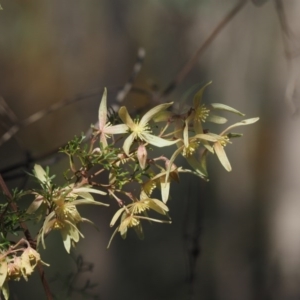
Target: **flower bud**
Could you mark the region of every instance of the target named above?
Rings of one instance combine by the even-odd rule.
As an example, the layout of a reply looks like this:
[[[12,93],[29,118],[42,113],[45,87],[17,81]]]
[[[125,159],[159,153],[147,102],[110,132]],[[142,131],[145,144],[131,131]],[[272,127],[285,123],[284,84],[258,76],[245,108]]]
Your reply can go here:
[[[140,144],[137,151],[137,158],[138,158],[141,169],[145,169],[147,160],[147,151],[145,146],[143,145],[145,144]]]

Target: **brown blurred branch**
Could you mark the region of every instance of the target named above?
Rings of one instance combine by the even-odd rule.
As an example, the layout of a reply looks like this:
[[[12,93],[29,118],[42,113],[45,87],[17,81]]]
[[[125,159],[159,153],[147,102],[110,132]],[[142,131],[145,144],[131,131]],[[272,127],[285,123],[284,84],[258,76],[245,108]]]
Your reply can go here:
[[[300,51],[300,47],[294,42],[298,41],[293,32],[289,24],[285,9],[284,2],[281,0],[274,0],[274,2],[281,29],[283,38],[283,42],[285,54],[288,66],[289,73],[287,83],[286,85],[285,98],[286,103],[288,104],[293,115],[299,114],[299,107],[296,105],[295,100],[296,86],[300,75],[298,66],[295,62],[295,58],[299,57]]]
[[[186,63],[176,76],[174,80],[172,80],[162,93],[162,96],[165,97],[171,93],[186,77],[191,71],[198,61],[201,56],[209,45],[213,42],[218,35],[233,18],[245,5],[249,0],[240,0],[232,9],[215,28],[196,52]]]
[[[40,262],[39,262],[37,266],[39,275],[46,294],[46,296],[48,300],[52,300],[53,299],[51,293],[48,283],[45,277],[45,274],[42,266]],[[16,203],[13,202],[13,198],[10,192],[1,175],[0,173],[0,186],[4,194],[8,197],[9,201],[9,206],[11,207],[12,211],[17,212],[18,210]],[[23,230],[25,236],[27,240],[34,249],[36,249],[36,244],[31,235],[27,226],[24,222],[20,222],[20,225]]]

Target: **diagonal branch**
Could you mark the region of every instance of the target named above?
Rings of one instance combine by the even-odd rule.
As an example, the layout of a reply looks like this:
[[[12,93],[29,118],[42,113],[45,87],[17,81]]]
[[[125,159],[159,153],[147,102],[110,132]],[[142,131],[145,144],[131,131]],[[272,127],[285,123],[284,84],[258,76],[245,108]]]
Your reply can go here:
[[[186,77],[191,71],[201,56],[208,47],[215,39],[218,35],[233,18],[245,5],[249,0],[240,0],[224,18],[216,27],[200,47],[196,52],[186,63],[176,76],[174,80],[173,79],[162,93],[162,96],[165,97],[169,95]]]

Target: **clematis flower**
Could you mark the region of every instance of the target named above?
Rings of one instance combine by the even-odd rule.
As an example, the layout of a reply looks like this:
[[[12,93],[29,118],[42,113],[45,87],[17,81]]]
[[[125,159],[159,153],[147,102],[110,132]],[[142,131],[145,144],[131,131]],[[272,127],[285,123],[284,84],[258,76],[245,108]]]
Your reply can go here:
[[[42,261],[40,255],[36,250],[29,246],[25,249],[20,258],[21,265],[21,269],[20,267],[23,276],[25,280],[28,280],[28,276],[31,275],[35,268],[39,262],[45,265],[49,266],[49,265]]]
[[[34,174],[36,178],[41,182],[42,187],[47,187],[47,191],[43,194],[39,192],[34,191],[35,198],[28,208],[26,212],[27,214],[31,214],[35,212],[41,205],[45,205],[47,207],[51,207],[51,202],[49,199],[61,197],[70,199],[74,200],[79,197],[88,200],[95,201],[91,193],[99,194],[102,195],[106,195],[106,193],[102,191],[94,189],[87,185],[88,186],[77,187],[72,184],[66,187],[55,189],[53,192],[51,185],[52,185],[51,180],[41,166],[36,164],[34,167]],[[47,197],[47,193],[51,194],[51,197]]]
[[[151,209],[155,211],[160,214],[168,216],[167,212],[169,210],[167,206],[161,201],[157,199],[148,198],[144,193],[144,197],[141,192],[141,200],[137,200],[129,205],[123,207],[116,212],[111,221],[110,226],[113,227],[117,220],[121,217],[120,224],[116,229],[113,234],[110,240],[107,249],[109,247],[113,238],[117,232],[120,232],[122,238],[125,239],[127,235],[128,228],[134,228],[139,238],[143,240],[144,234],[143,236],[143,231],[140,220],[144,219],[147,220],[162,223],[171,223],[171,221],[166,221],[152,218],[148,217],[146,212]],[[145,214],[143,215],[139,214]]]
[[[78,205],[87,204],[98,205],[102,205],[109,206],[106,204],[92,200],[85,199],[71,200],[67,200],[67,198],[61,197],[53,200],[55,206],[54,210],[46,217],[43,225],[39,233],[37,241],[39,245],[40,241],[45,249],[45,243],[44,236],[54,229],[60,230],[63,240],[64,245],[67,252],[70,253],[71,246],[74,246],[78,242],[80,237],[84,237],[77,227],[78,223],[87,222],[93,224],[90,220],[81,217],[76,207]]]
[[[161,190],[161,195],[163,203],[167,202],[169,198],[170,184],[172,179],[173,180],[179,182],[179,172],[183,169],[180,167],[178,168],[173,164],[170,172],[167,181],[166,180],[167,171],[169,168],[169,161],[167,161],[166,164],[166,169],[162,168],[161,172],[156,175],[149,180],[143,183],[142,188],[142,190],[140,198],[142,199],[149,198],[151,195],[154,189],[159,187]]]
[[[179,131],[177,127],[176,131],[176,137],[179,137],[179,133],[183,136],[183,140],[181,140],[176,144],[178,149],[174,152],[170,159],[166,177],[166,182],[168,182],[169,176],[171,170],[171,166],[172,166],[177,156],[181,154],[185,157],[187,161],[196,172],[201,178],[206,179],[207,177],[207,172],[204,163],[197,160],[194,155],[197,149],[202,143],[204,147],[206,147],[209,151],[213,152],[212,148],[208,142],[217,142],[219,137],[217,135],[213,136],[208,134],[199,133],[189,138],[189,123],[192,117],[193,116],[189,116],[185,121],[183,130]]]
[[[121,107],[119,111],[119,116],[128,129],[131,133],[130,134],[125,141],[123,145],[124,152],[128,155],[130,151],[130,147],[135,139],[137,139],[158,147],[163,147],[172,145],[176,143],[176,141],[172,141],[161,138],[152,134],[150,127],[148,124],[151,119],[158,113],[165,110],[173,104],[173,102],[169,103],[161,104],[149,110],[139,121],[137,120],[133,121],[128,112],[126,107]]]
[[[99,128],[98,133],[100,133],[100,141],[105,149],[105,146],[106,148],[108,144],[107,142],[107,138],[114,134],[122,134],[127,132],[128,128],[125,124],[114,125],[114,126],[109,122],[107,122],[107,90],[105,87],[104,91],[100,105],[98,113],[99,123]]]
[[[230,140],[227,135],[228,134],[224,134],[233,128],[240,126],[242,126],[252,124],[258,121],[260,119],[258,118],[252,118],[250,119],[246,119],[240,122],[238,122],[230,126],[223,131],[219,136],[223,137],[221,138],[223,139],[219,139],[214,143],[213,148],[221,163],[225,169],[229,172],[232,170],[231,164],[230,163],[225,152],[224,148],[229,142],[230,144]],[[209,133],[209,135],[214,135],[210,133]]]
[[[200,89],[195,95],[193,101],[193,127],[195,131],[196,134],[202,134],[203,132],[202,123],[207,122],[205,121],[210,122],[218,124],[223,124],[227,122],[227,119],[223,117],[212,114],[211,111],[216,110],[221,110],[233,113],[241,116],[245,116],[244,114],[237,110],[227,105],[226,105],[219,103],[213,103],[208,105],[202,104],[201,103],[204,91],[212,82],[209,82]]]

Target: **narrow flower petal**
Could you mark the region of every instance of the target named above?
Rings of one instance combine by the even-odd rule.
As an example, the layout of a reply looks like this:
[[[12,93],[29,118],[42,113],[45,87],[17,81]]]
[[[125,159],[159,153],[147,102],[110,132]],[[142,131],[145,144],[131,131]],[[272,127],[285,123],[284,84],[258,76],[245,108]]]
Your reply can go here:
[[[216,136],[214,136],[207,134],[198,134],[192,137],[195,138],[208,141],[213,142],[215,142],[219,140]]]
[[[167,183],[169,179],[169,177],[172,167],[173,163],[178,155],[182,152],[184,146],[182,146],[176,150],[171,157],[169,161],[169,166],[167,170],[165,181]]]
[[[124,211],[125,210],[124,206],[123,208],[121,208],[116,212],[111,221],[110,226],[111,227],[113,227],[115,223]]]
[[[103,148],[106,148],[108,145],[105,133],[102,131],[100,135],[100,141],[102,144]]]
[[[204,168],[203,164],[201,164],[194,156],[190,156],[186,158],[186,159],[190,166],[199,174],[201,178],[206,179],[207,179],[208,176],[206,168]]]
[[[202,99],[203,94],[207,86],[208,86],[213,82],[211,81],[209,82],[200,89],[195,95],[193,101],[194,105],[194,109],[195,108],[199,107],[200,104]]]
[[[70,253],[71,245],[71,238],[69,234],[67,234],[69,233],[62,230],[61,231],[62,238],[63,240],[64,246],[67,252]]]
[[[106,123],[107,119],[107,90],[105,87],[104,91],[99,108],[98,114],[99,124],[99,129],[102,131]]]
[[[223,117],[210,114],[207,118],[206,121],[217,124],[224,124],[228,121],[227,119]]]
[[[161,191],[162,200],[164,203],[168,203],[167,202],[169,198],[170,185],[170,181],[166,182],[165,181],[165,177],[161,177],[160,181],[160,185]]]
[[[133,130],[135,128],[135,124],[129,114],[126,107],[124,106],[122,106],[119,110],[118,115],[119,113],[119,116],[123,122],[125,124],[131,129]]]
[[[92,201],[84,199],[85,200],[78,200],[71,202],[72,204],[77,206],[78,205],[87,204],[98,205],[109,206],[109,204],[103,203],[98,201],[92,200]]]
[[[35,175],[38,180],[43,183],[46,183],[47,181],[47,175],[43,168],[41,168],[43,167],[37,164],[35,164],[34,169]]]
[[[113,233],[111,237],[107,246],[107,248],[108,250],[114,237],[117,233],[119,231],[119,227],[117,227]]]
[[[258,116],[257,118],[254,118],[246,119],[240,122],[238,122],[230,126],[221,133],[220,135],[222,135],[226,132],[233,128],[240,126],[242,126],[252,124],[258,121],[259,120]]]
[[[167,140],[164,139],[153,135],[148,133],[142,133],[141,135],[144,140],[150,144],[159,147],[163,147],[172,145],[178,142],[178,140],[171,141]]]
[[[96,194],[105,195],[108,193],[92,188],[85,187],[81,187],[79,188],[74,188],[72,192],[77,194],[81,192],[95,193]]]
[[[0,262],[0,291],[6,279],[8,270],[7,265],[6,259],[4,257]]]
[[[139,124],[142,126],[145,126],[155,115],[161,111],[165,110],[173,104],[173,102],[171,102],[169,103],[161,104],[156,106],[148,111],[141,119]]]
[[[128,126],[124,124],[117,124],[119,125],[110,126],[106,127],[105,130],[105,134],[123,134],[128,132]]]
[[[123,147],[123,149],[127,156],[129,156],[130,148],[134,140],[134,134],[130,134],[126,139],[124,142]]]
[[[163,215],[167,215],[166,214],[167,211],[168,213],[169,209],[162,201],[155,199],[151,199],[153,198],[149,199],[148,198],[149,203],[150,204],[148,204],[150,208]],[[145,201],[147,201],[146,199]]]
[[[221,163],[225,169],[229,172],[232,170],[231,166],[223,147],[220,142],[216,142],[214,145],[214,149]]]
[[[209,105],[213,107],[213,109],[222,110],[237,114],[241,116],[245,116],[246,115],[241,112],[227,105],[219,103],[213,103]]]
[[[183,132],[183,138],[185,147],[188,147],[189,145],[188,129],[188,118],[185,122],[185,126]]]

